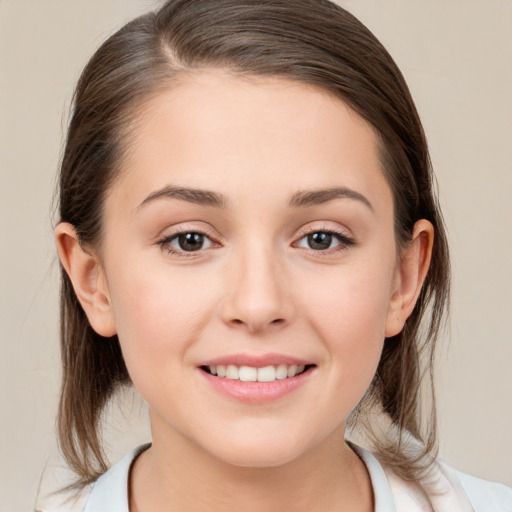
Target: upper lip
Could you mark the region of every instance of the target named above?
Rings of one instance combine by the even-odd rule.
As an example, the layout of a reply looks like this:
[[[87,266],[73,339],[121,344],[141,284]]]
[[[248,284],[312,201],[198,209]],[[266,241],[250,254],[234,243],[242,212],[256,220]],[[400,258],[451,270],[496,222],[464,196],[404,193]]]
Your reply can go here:
[[[304,366],[313,364],[311,361],[283,354],[273,353],[268,353],[266,354],[236,354],[221,356],[201,362],[198,366],[209,366],[224,365],[247,366],[259,368],[270,366],[276,366],[282,364],[290,366],[295,365],[299,366],[304,364]]]

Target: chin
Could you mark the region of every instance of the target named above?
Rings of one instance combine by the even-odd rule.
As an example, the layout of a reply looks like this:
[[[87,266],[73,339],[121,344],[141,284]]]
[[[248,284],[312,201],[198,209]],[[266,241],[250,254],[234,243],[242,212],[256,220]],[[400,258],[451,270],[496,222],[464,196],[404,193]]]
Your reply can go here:
[[[282,466],[295,460],[303,455],[306,451],[306,447],[303,442],[299,444],[298,440],[290,439],[290,436],[257,436],[257,439],[238,438],[230,435],[225,438],[223,444],[218,444],[213,448],[207,451],[217,459],[222,461],[227,464],[234,466],[248,468],[266,468]]]
[[[218,458],[227,464],[234,466],[245,468],[267,468],[284,466],[297,458],[301,455],[296,452],[286,452],[282,451],[279,453],[272,452],[269,450],[245,448],[240,448],[237,452],[225,453],[219,454]]]

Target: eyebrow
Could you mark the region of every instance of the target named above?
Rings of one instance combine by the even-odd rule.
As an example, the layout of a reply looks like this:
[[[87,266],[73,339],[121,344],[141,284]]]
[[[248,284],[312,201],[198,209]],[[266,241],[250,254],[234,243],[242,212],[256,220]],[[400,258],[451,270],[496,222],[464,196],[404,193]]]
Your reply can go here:
[[[300,191],[293,194],[290,200],[290,206],[296,208],[320,205],[336,199],[349,199],[359,201],[374,212],[373,206],[367,198],[362,194],[349,188],[341,187],[336,187],[325,189]]]
[[[223,195],[215,192],[201,189],[180,187],[170,185],[162,188],[152,193],[144,199],[137,209],[139,209],[160,198],[176,199],[185,201],[200,205],[224,209],[227,205],[226,201]],[[289,202],[289,206],[293,208],[300,208],[324,204],[337,199],[349,199],[359,201],[367,207],[373,212],[374,210],[369,200],[361,193],[345,187],[335,187],[326,189],[298,191],[292,195]]]
[[[226,208],[226,202],[223,196],[215,192],[200,189],[169,186],[165,186],[146,197],[139,206],[138,209],[158,199],[164,198],[177,199],[204,206],[207,206],[219,208]]]

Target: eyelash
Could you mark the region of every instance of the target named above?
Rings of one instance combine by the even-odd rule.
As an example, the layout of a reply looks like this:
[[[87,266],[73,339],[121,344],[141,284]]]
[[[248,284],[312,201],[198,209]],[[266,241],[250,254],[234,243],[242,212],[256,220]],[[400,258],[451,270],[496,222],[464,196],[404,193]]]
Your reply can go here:
[[[299,239],[293,244],[294,246],[309,236],[320,233],[329,235],[335,237],[339,243],[336,247],[323,250],[318,250],[307,248],[305,249],[319,256],[326,256],[335,252],[344,251],[356,244],[355,240],[344,233],[333,229],[316,229],[307,232],[303,232]],[[194,230],[180,229],[174,233],[158,241],[157,244],[163,250],[170,254],[185,258],[189,257],[193,257],[204,250],[203,248],[193,251],[178,250],[170,245],[173,241],[177,240],[180,236],[190,234],[197,234],[209,240],[212,246],[219,245],[218,243],[214,242],[208,234],[200,230]]]
[[[314,229],[303,233],[296,243],[294,245],[298,243],[309,236],[320,233],[329,235],[337,239],[339,243],[337,246],[323,250],[317,250],[309,248],[305,249],[315,254],[315,256],[328,256],[334,253],[347,250],[347,249],[356,244],[355,240],[346,234],[341,231],[338,231],[334,229],[325,228],[323,229]]]
[[[197,255],[197,253],[202,252],[203,248],[196,251],[190,251],[178,250],[170,245],[173,241],[178,239],[180,236],[190,234],[197,234],[211,241],[212,246],[219,245],[212,241],[211,237],[208,234],[201,230],[195,229],[179,229],[171,235],[167,236],[161,240],[156,243],[163,250],[170,254],[185,258],[189,257],[193,257]]]

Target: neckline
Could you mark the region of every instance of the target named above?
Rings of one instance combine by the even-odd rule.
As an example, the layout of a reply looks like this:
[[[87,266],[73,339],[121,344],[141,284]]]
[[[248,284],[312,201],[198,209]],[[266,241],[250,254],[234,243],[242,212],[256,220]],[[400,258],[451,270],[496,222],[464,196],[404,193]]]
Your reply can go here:
[[[384,470],[378,460],[367,450],[349,441],[346,442],[361,460],[367,469],[370,479],[373,492],[374,502],[374,512],[396,512],[396,509],[393,495],[390,484]]]
[[[151,443],[139,446],[130,452],[104,474],[97,479],[93,486],[83,512],[129,512],[128,498],[130,470],[136,458],[144,451],[150,447]],[[382,467],[378,461],[370,452],[359,446],[347,441],[352,450],[356,453],[365,465],[370,477],[375,503],[374,512],[396,512],[393,496],[389,482]]]

